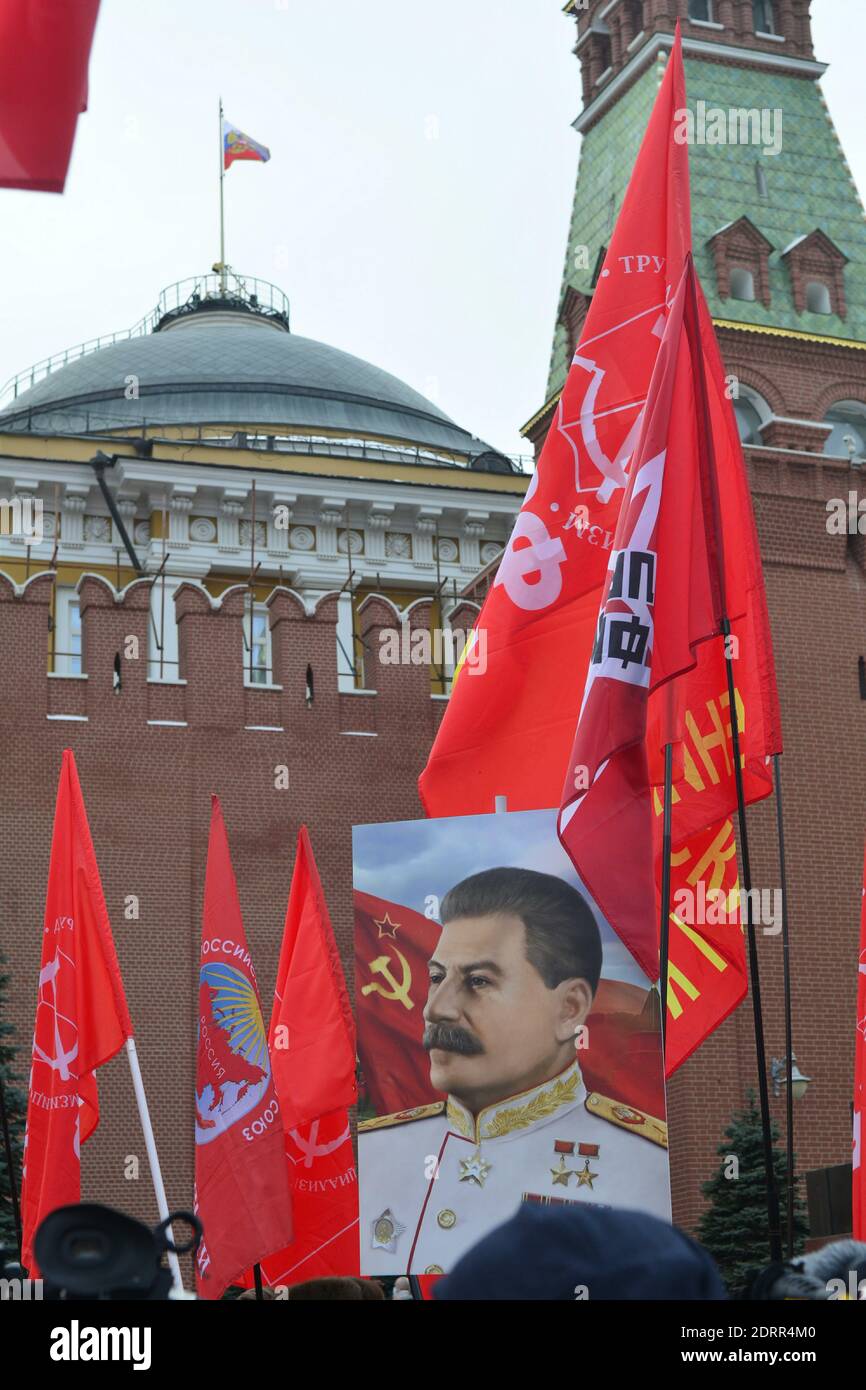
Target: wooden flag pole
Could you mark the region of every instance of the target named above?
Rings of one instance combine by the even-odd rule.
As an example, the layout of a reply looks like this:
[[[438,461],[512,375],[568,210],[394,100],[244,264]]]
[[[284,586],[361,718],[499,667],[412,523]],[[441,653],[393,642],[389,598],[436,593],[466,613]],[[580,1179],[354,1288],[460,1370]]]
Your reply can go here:
[[[144,1135],[145,1143],[159,1216],[164,1223],[168,1221],[169,1213],[153,1131],[134,1038],[130,1036],[126,1041],[126,1047],[137,1105]],[[173,1251],[168,1251],[167,1256],[176,1291],[183,1293],[183,1285],[178,1255]],[[168,1238],[174,1244],[173,1230],[169,1224],[165,1230]]]
[[[5,1097],[5,1090],[1,1074],[0,1077],[0,1121],[2,1125],[3,1137],[10,1188],[13,1217],[16,1235],[19,1264],[21,1259],[23,1248],[22,1226],[18,1194],[18,1177],[15,1165]]]
[[[705,475],[712,510],[713,536],[717,564],[710,578],[716,582],[721,634],[724,642],[731,729],[732,749],[737,801],[739,834],[745,896],[743,919],[749,945],[749,963],[765,1173],[770,1254],[772,1261],[782,1258],[779,1197],[775,1173],[756,934],[751,912],[752,882],[740,745],[740,734],[734,677],[730,619],[727,614],[723,535],[716,460],[712,434],[703,354],[700,339],[700,323],[696,273],[691,252],[686,258],[689,287],[684,317],[692,359],[697,401],[702,427],[698,429],[700,463]]]
[[[780,755],[775,753],[774,762],[776,807],[782,901],[783,990],[784,994],[786,1071],[787,1077],[786,1112],[786,1145],[787,1195],[786,1211],[787,1259],[794,1257],[794,1175],[793,1063],[792,1012],[788,902],[781,780]]]

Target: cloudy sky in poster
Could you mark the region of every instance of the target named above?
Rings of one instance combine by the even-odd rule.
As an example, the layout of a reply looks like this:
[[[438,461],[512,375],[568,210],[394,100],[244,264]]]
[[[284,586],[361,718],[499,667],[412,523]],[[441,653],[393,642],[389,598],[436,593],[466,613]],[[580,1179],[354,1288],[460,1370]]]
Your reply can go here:
[[[469,875],[490,868],[504,866],[529,868],[557,875],[580,889],[580,881],[556,836],[556,812],[547,810],[500,815],[460,817],[355,826],[353,832],[354,888],[410,907],[423,915],[427,898],[434,894],[440,900],[453,885]],[[649,982],[601,915],[596,913],[603,940],[604,976],[647,987]]]

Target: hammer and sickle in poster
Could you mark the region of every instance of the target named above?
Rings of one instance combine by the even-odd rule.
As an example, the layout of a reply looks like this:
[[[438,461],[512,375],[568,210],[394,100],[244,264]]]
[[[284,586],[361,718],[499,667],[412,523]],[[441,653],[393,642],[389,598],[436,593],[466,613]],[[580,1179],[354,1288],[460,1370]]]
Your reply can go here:
[[[387,955],[380,956],[369,963],[370,973],[381,975],[390,987],[390,993],[379,981],[373,981],[362,988],[361,992],[364,997],[373,992],[381,994],[383,998],[390,1000],[399,1000],[408,1011],[414,1008],[414,1003],[409,997],[409,990],[411,983],[411,969],[408,962],[399,950],[394,947],[394,953],[398,959],[402,968],[402,979],[399,983],[391,972],[391,958]]]

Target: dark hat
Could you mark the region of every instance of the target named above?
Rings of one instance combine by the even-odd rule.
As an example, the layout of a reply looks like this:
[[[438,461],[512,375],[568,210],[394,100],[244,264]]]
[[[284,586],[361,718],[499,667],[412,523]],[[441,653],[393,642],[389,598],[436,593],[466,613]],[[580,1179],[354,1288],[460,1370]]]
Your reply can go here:
[[[666,1222],[640,1212],[576,1204],[565,1207],[545,1207],[525,1202],[514,1217],[484,1238],[459,1261],[453,1272],[434,1286],[435,1300],[546,1300],[550,1301],[601,1300],[704,1300],[728,1298],[714,1260],[694,1240]]]

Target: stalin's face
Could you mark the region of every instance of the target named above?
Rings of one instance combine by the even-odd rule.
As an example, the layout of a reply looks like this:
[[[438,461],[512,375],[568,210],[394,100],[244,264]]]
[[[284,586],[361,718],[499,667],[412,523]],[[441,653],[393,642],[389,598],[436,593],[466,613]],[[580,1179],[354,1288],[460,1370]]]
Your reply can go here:
[[[475,1114],[489,1105],[531,1089],[559,1074],[575,1058],[575,1031],[584,1020],[592,1004],[592,991],[586,980],[565,980],[551,990],[526,956],[526,930],[521,918],[507,912],[487,916],[457,918],[444,925],[434,958],[429,962],[430,986],[425,1013],[424,1045],[429,1051],[431,1084],[438,1090],[454,1095]]]

